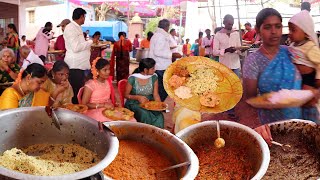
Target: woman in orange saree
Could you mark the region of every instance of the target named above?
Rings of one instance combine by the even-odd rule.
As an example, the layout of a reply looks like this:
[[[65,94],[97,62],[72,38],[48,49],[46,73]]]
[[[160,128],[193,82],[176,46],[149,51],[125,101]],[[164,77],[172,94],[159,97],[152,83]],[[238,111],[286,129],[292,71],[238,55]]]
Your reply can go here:
[[[116,64],[116,79],[118,83],[121,79],[127,79],[129,75],[130,55],[129,53],[132,51],[132,42],[131,44],[130,40],[126,39],[126,33],[124,32],[119,32],[118,37],[119,35],[119,39],[118,41],[114,43],[113,49],[111,57],[110,66],[110,75],[114,77],[114,67]]]

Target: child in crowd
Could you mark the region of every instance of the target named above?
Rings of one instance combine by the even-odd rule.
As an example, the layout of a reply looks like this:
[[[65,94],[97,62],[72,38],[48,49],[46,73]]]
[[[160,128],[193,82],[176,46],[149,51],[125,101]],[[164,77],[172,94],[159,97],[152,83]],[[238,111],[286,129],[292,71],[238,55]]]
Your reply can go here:
[[[73,90],[68,80],[69,74],[69,66],[63,61],[56,61],[53,66],[53,68],[49,71],[48,76],[49,77],[42,86],[43,90],[50,93],[50,98],[51,96],[54,100],[53,106],[58,107],[67,104],[72,103],[71,100],[74,95]]]
[[[314,23],[308,11],[304,10],[297,14],[292,17],[289,21],[289,36],[292,43],[289,47],[289,51],[291,52],[293,61],[297,68],[300,72],[302,77],[303,85],[306,85],[319,88],[320,86],[320,52],[318,40],[317,36],[314,30]]]
[[[199,46],[198,41],[200,40],[196,39],[194,44],[192,44],[191,48],[191,52],[193,56],[199,56]]]
[[[89,110],[85,113],[90,117],[97,120],[102,122],[105,121],[109,121],[111,120],[102,115],[102,110],[106,109],[113,109],[115,104],[114,91],[112,84],[111,76],[109,76],[110,72],[110,66],[109,61],[99,57],[92,62],[91,72],[88,76],[89,80],[85,84],[82,96],[82,100],[81,104],[87,105]]]
[[[190,56],[191,54],[191,45],[189,43],[189,39],[186,39],[186,42],[183,46],[183,56],[186,57]]]

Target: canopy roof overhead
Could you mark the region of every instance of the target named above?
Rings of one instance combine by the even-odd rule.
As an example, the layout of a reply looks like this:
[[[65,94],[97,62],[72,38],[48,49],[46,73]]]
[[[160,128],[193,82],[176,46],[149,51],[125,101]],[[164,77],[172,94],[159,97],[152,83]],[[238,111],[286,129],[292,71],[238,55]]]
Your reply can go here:
[[[14,4],[18,5],[24,3],[22,4],[27,4],[29,6],[46,6],[51,5],[60,4],[65,2],[65,0],[0,0],[0,2],[6,2],[4,3]]]

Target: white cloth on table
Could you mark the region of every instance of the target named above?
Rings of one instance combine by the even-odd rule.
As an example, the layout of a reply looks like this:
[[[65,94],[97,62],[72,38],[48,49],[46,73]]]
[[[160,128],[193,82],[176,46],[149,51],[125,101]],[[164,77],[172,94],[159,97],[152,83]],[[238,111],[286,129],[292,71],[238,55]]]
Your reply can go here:
[[[83,32],[80,25],[79,25],[75,22],[73,21],[67,25],[64,31],[63,37],[64,37],[65,42],[66,52],[64,60],[69,66],[70,69],[76,69],[85,70],[90,69],[90,62],[91,46],[93,42],[94,41],[90,40],[86,41],[84,37]]]

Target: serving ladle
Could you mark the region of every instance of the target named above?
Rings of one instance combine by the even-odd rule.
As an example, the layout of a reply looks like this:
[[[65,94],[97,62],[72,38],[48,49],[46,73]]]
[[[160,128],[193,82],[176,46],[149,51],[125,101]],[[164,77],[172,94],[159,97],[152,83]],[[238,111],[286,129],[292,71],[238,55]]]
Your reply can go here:
[[[283,144],[275,141],[271,141],[272,144],[279,146],[283,149],[282,150],[286,152],[290,150],[289,149],[291,148],[291,145],[287,144]]]
[[[190,165],[192,163],[188,162],[182,162],[184,163],[175,164],[177,165],[170,166],[159,171],[158,173],[159,173],[169,170],[181,167]]]
[[[217,137],[218,137],[215,141],[214,143],[215,147],[220,148],[224,147],[225,145],[225,140],[224,139],[220,137],[220,127],[219,120],[217,120]]]

